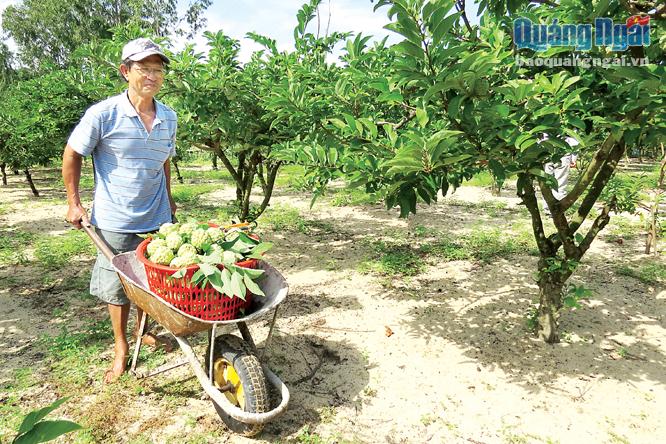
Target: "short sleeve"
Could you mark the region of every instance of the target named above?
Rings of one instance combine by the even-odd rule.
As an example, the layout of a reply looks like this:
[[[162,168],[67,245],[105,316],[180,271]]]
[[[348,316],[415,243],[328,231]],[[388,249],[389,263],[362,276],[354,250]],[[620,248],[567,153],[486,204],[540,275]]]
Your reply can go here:
[[[94,112],[92,108],[87,110],[80,122],[77,125],[72,132],[68,140],[68,144],[78,153],[84,156],[90,155],[100,140],[101,128],[101,120],[98,114]]]

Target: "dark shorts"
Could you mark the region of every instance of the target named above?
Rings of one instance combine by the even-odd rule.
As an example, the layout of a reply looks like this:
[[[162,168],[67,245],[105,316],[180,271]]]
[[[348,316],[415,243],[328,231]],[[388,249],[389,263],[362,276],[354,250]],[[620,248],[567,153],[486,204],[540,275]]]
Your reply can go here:
[[[126,296],[117,274],[115,270],[109,261],[99,250],[97,257],[92,273],[90,284],[90,294],[98,298],[107,304],[120,305],[124,305],[130,302]],[[96,228],[95,230],[99,236],[103,239],[115,254],[136,250],[137,245],[144,240],[136,234],[130,233],[118,233],[102,230]]]

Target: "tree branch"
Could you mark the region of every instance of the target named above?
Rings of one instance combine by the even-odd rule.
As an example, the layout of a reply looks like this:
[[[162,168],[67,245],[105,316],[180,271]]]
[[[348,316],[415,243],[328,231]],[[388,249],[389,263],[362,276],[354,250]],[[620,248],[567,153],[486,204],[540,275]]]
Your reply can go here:
[[[519,176],[519,182],[524,182],[525,186],[523,190],[518,190],[517,194],[525,204],[531,216],[533,230],[539,251],[542,257],[551,257],[554,253],[554,249],[552,248],[552,244],[545,236],[545,235],[536,197],[536,193],[531,178],[525,173],[521,173]]]
[[[590,247],[592,242],[596,237],[601,230],[607,225],[610,219],[609,213],[612,205],[605,205],[603,209],[601,214],[596,218],[592,226],[581,243],[578,248],[579,252],[579,255],[576,260],[580,259]]]
[[[457,0],[456,3],[456,7],[460,13],[461,12],[462,12],[461,16],[467,28],[469,33],[471,34],[473,33],[473,29],[470,23],[466,14],[465,7],[465,0]]]
[[[589,186],[608,157],[614,146],[615,142],[611,134],[609,134],[596,154],[583,173],[581,174],[573,188],[559,203],[560,207],[565,211],[576,201]]]
[[[577,212],[570,225],[571,232],[575,233],[585,220],[591,209],[608,181],[612,176],[621,157],[625,150],[625,145],[622,141],[616,143],[604,164],[586,194]]]
[[[578,253],[578,249],[573,241],[571,237],[572,232],[570,231],[569,224],[566,218],[564,210],[560,206],[560,202],[552,194],[552,190],[547,185],[543,179],[538,179],[541,191],[549,207],[555,227],[556,227],[560,243],[558,243],[558,249],[560,244],[564,246],[565,254],[567,258],[575,257]]]

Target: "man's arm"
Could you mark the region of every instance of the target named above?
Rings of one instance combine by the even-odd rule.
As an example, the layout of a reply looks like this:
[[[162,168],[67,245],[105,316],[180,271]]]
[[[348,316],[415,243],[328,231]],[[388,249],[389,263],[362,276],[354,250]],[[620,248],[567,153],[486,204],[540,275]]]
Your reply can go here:
[[[164,164],[164,170],[166,182],[166,188],[169,201],[171,209],[172,216],[176,214],[177,209],[177,205],[173,199],[171,192],[171,185],[170,162],[170,157]]]
[[[66,220],[78,229],[82,229],[81,222],[82,218],[87,215],[86,211],[81,204],[79,192],[79,186],[81,174],[82,160],[82,156],[78,153],[68,144],[65,148],[63,155],[62,166],[62,175],[67,194],[68,208]]]

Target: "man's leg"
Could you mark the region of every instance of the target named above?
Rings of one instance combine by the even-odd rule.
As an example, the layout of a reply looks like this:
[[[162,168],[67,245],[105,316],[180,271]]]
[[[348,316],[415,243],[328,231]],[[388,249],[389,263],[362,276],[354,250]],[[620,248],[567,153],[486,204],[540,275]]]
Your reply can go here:
[[[126,331],[130,308],[130,303],[122,305],[108,304],[109,313],[115,340],[114,349],[115,354],[112,368],[105,373],[104,380],[107,383],[114,382],[123,374],[126,368],[127,360],[129,353],[129,348],[126,336]]]
[[[547,174],[551,175],[555,175],[555,164],[551,162],[549,162],[544,165],[544,170]],[[543,197],[543,205],[544,211],[546,216],[550,216],[550,210],[547,203]]]
[[[173,350],[173,346],[172,342],[167,339],[159,337],[149,332],[141,335],[141,342],[143,345],[147,345],[151,346],[155,348],[162,347],[166,352],[170,352]],[[143,314],[143,310],[136,305],[137,315],[133,336],[137,338],[139,334],[139,330],[141,323],[141,318]]]
[[[570,170],[570,165],[567,163],[558,168],[554,169],[554,175],[557,181],[558,185],[558,190],[553,192],[554,197],[558,200],[562,200],[567,194],[567,190],[568,178]]]

